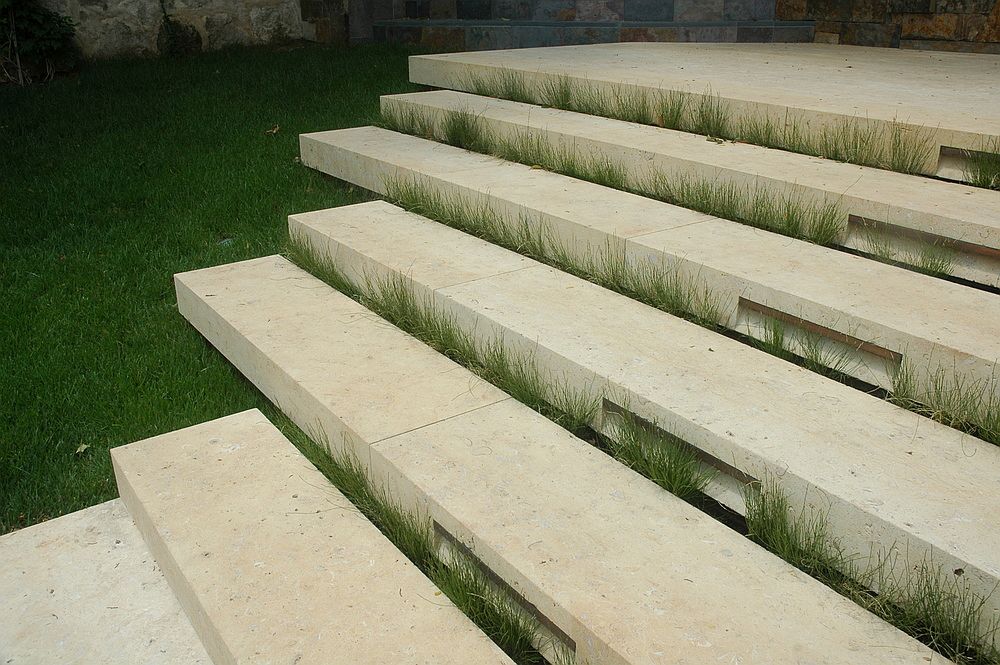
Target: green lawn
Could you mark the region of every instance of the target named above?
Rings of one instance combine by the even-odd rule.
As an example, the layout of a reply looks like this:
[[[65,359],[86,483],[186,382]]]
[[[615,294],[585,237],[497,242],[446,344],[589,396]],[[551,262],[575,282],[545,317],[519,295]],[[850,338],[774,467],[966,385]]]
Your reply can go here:
[[[376,116],[379,94],[415,89],[406,82],[406,51],[381,45],[340,49],[306,46],[283,50],[237,50],[188,58],[110,62],[91,65],[79,75],[24,89],[0,87],[0,381],[0,534],[117,496],[108,448],[256,406],[277,421],[278,413],[177,313],[171,277],[174,273],[283,251],[288,213],[353,203],[362,195],[331,183],[296,162],[298,133],[366,124]]]

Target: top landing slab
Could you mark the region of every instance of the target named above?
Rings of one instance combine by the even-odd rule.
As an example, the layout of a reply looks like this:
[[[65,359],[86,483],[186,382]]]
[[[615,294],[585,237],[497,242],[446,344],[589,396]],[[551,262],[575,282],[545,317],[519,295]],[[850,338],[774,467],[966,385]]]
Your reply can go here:
[[[1000,55],[967,54],[816,44],[641,43],[605,44],[415,56],[410,58],[410,77],[412,82],[441,87],[463,89],[470,76],[505,69],[538,76],[559,75],[601,83],[703,94],[709,92],[736,103],[739,111],[762,111],[773,117],[782,110],[808,122],[823,116],[855,117],[888,122],[895,121],[933,131],[936,145],[967,149],[981,149],[985,140],[1000,138]]]

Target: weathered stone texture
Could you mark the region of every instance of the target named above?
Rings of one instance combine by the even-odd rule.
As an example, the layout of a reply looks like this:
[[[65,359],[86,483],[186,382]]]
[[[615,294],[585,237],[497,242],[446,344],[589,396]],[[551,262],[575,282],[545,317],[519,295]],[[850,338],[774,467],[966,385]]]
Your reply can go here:
[[[96,58],[160,54],[181,42],[177,47],[184,50],[214,49],[243,44],[256,44],[300,38],[303,34],[299,0],[167,0],[162,7],[158,0],[41,0],[46,7],[70,17],[76,24],[78,42],[85,57]],[[167,18],[174,23],[165,24]]]
[[[776,0],[776,17],[780,20],[816,20],[816,41],[874,46],[894,46],[976,52],[993,52],[993,48],[982,45],[1000,42],[1000,0]]]

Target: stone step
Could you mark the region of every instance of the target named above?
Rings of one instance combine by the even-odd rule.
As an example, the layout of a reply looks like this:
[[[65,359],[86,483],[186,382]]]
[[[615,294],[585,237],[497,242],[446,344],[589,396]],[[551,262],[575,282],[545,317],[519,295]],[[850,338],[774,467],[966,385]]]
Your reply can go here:
[[[508,663],[512,662],[408,560],[256,409],[113,449],[111,453],[120,494],[215,663],[295,663],[299,665],[326,663]]]
[[[410,58],[410,80],[415,83],[472,92],[471,78],[515,74],[524,78],[528,90],[540,91],[563,76],[576,86],[590,86],[603,91],[624,90],[669,91],[718,96],[734,114],[770,119],[779,126],[790,121],[801,127],[804,135],[819,137],[825,127],[836,128],[846,122],[861,122],[888,148],[893,139],[893,122],[903,135],[926,140],[927,152],[919,171],[959,179],[963,177],[963,150],[982,151],[1000,143],[1000,56],[813,44],[618,43],[414,56]]]
[[[589,115],[445,90],[382,97],[382,111],[416,115],[437,124],[439,140],[443,138],[442,119],[452,112],[475,113],[484,128],[500,141],[526,137],[537,138],[557,151],[572,150],[583,159],[619,163],[633,184],[647,183],[652,177],[689,178],[754,190],[760,187],[778,197],[791,197],[811,205],[832,204],[840,209],[845,230],[837,244],[871,254],[874,240],[891,243],[887,250],[900,262],[915,261],[924,252],[945,249],[953,259],[948,273],[957,277],[991,287],[1000,287],[1000,195],[990,190],[792,153],[743,143],[707,141],[703,136]]]
[[[721,323],[734,330],[763,337],[769,321],[778,320],[792,332],[819,337],[833,352],[851,356],[843,371],[869,383],[891,389],[893,375],[904,360],[927,383],[956,377],[967,387],[977,386],[987,395],[997,390],[1000,349],[1000,297],[982,291],[613,189],[386,130],[369,127],[301,135],[300,145],[303,164],[381,194],[392,179],[415,182],[452,200],[463,200],[474,207],[485,203],[511,220],[521,219],[558,241],[561,248],[580,262],[608,252],[638,267],[667,264],[685,279],[709,288],[725,318]]]
[[[945,661],[900,632],[590,446],[278,256],[176,275],[179,310],[202,334],[303,427],[336,450],[368,450],[361,459],[397,502],[431,518],[444,539],[460,544],[542,616],[576,650],[577,662],[604,663],[715,662],[920,663]],[[511,256],[514,267],[524,260]]]
[[[947,579],[962,568],[965,582],[987,601],[987,621],[1000,614],[1000,534],[995,530],[996,487],[1000,486],[1000,449],[743,344],[536,262],[517,264],[517,254],[381,201],[290,216],[289,235],[357,284],[406,278],[421,299],[427,298],[484,343],[500,337],[518,354],[531,356],[547,372],[591,398],[615,401],[706,453],[739,489],[747,478],[777,478],[794,504],[827,516],[831,531],[851,553],[897,553],[896,573],[905,576],[913,572],[912,563],[927,560],[940,564]],[[737,511],[746,512],[739,493],[722,484],[713,495]]]
[[[0,662],[13,665],[35,663],[50,665],[97,663],[109,665],[211,665],[210,659],[121,501],[116,499],[2,536],[0,540]]]

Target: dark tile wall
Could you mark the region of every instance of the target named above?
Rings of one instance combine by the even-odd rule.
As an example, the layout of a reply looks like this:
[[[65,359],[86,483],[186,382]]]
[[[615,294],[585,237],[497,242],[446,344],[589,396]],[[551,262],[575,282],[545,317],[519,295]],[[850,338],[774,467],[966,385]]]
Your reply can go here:
[[[571,21],[647,21],[666,22],[677,21],[710,22],[729,20],[750,21],[775,19],[775,0],[375,0],[371,4],[376,6],[377,21],[390,18],[403,19],[520,20]]]
[[[1000,0],[776,0],[776,17],[780,20],[816,20],[816,41],[847,44],[980,52],[1000,52]]]

